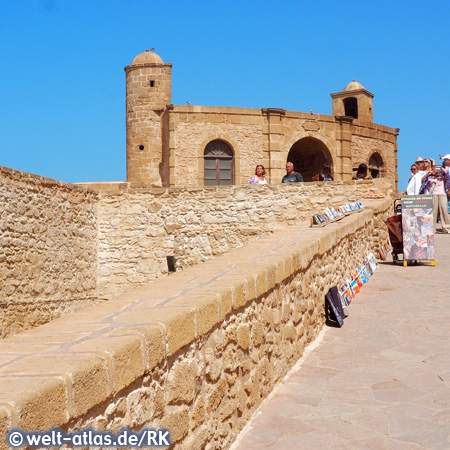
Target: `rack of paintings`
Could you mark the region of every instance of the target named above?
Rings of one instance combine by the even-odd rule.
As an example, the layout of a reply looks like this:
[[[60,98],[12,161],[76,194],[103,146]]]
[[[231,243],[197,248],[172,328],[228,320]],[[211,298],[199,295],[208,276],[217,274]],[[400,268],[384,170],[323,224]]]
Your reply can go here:
[[[366,283],[378,267],[377,261],[373,252],[372,252],[364,258],[362,266],[356,268],[351,279],[348,279],[339,286],[338,287],[341,302],[344,307],[349,305],[352,301],[352,300],[360,290],[362,286]]]
[[[340,206],[339,208],[328,207],[324,210],[322,214],[318,214],[313,216],[311,220],[311,227],[322,227],[328,224],[342,219],[343,217],[356,212],[360,212],[364,207],[361,202],[356,202]]]

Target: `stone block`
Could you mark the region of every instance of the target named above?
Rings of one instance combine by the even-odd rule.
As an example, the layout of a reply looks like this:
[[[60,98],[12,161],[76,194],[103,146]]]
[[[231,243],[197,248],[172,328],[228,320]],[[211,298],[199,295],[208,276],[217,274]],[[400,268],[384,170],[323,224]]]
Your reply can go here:
[[[8,446],[5,439],[6,435],[10,429],[18,427],[16,423],[13,423],[12,412],[12,407],[8,408],[5,406],[0,406],[0,450],[8,450]],[[17,417],[16,420],[17,422]]]
[[[67,406],[69,401],[68,394],[68,387],[65,380],[56,376],[52,377],[50,376],[44,377],[34,376],[17,378],[13,376],[9,377],[4,376],[0,385],[0,404],[4,403],[13,406],[15,416],[18,417],[17,426],[25,430],[31,430],[42,431],[50,429],[53,427],[60,427],[67,423],[69,419],[69,412]]]
[[[196,335],[201,336],[209,332],[220,322],[219,311],[219,300],[216,294],[210,294],[212,295],[197,296],[193,295],[189,296],[185,296],[179,299],[173,300],[167,303],[168,306],[189,306],[195,308],[197,316],[196,321],[197,326]]]
[[[175,363],[171,370],[169,372],[165,388],[167,400],[169,404],[175,404],[180,402],[189,404],[193,401],[196,389],[196,367],[195,363],[186,364],[182,363]]]
[[[259,269],[261,270],[257,270],[256,277],[256,283],[257,297],[260,297],[267,293],[268,289],[267,276],[267,271],[263,269]]]
[[[95,354],[87,355],[59,354],[57,359],[53,354],[43,354],[30,356],[4,367],[0,372],[2,375],[17,376],[32,375],[36,376],[55,375],[65,377],[70,385],[70,395],[68,401],[68,410],[71,417],[79,417],[87,412],[93,407],[102,403],[106,400],[111,393],[109,389],[110,383],[108,376],[108,369],[106,359]]]
[[[166,355],[166,345],[162,326],[155,325],[153,326],[149,325],[147,326],[143,326],[128,328],[117,328],[107,334],[112,336],[123,335],[135,335],[144,340],[144,344],[146,359],[146,370],[151,371],[165,359]]]
[[[73,345],[70,350],[75,353],[93,353],[103,357],[111,364],[109,368],[112,392],[116,393],[128,386],[139,377],[145,373],[146,367],[146,359],[141,341],[138,337],[130,336],[118,336],[116,337],[107,337],[103,339],[90,339],[78,344]]]
[[[203,425],[204,426],[200,426],[187,436],[183,441],[176,445],[175,450],[184,450],[205,449],[207,444],[210,440],[210,433],[207,426]]]
[[[164,327],[166,335],[167,351],[167,356],[171,356],[185,346],[193,342],[195,338],[196,326],[196,311],[192,308],[180,306],[178,307],[168,307],[148,309],[143,310],[126,312],[115,317],[114,321],[120,323],[138,324],[142,325],[159,323]]]
[[[227,387],[226,381],[222,377],[216,385],[209,386],[211,387],[206,390],[205,394],[206,400],[206,413],[209,415],[215,412],[225,395]]]
[[[185,405],[182,406],[169,408],[165,415],[160,423],[160,429],[165,429],[169,430],[170,434],[171,444],[175,443],[181,440],[186,437],[189,431],[189,408]]]
[[[191,409],[190,426],[190,430],[193,430],[202,425],[206,421],[205,414],[205,404],[204,399],[202,395],[199,395],[195,401]]]
[[[240,325],[237,330],[237,334],[238,344],[243,350],[247,350],[250,348],[251,342],[250,328],[249,325],[245,324],[246,325]]]

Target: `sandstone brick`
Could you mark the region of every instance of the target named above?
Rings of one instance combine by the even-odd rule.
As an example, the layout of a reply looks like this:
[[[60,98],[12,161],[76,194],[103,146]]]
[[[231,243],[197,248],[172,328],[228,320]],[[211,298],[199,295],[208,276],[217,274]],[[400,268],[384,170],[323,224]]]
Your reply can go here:
[[[238,341],[239,346],[243,349],[246,350],[250,348],[251,342],[250,327],[247,325],[242,325],[240,326],[239,326],[237,331]]]
[[[185,405],[178,407],[172,407],[172,409],[167,412],[160,423],[160,428],[169,430],[171,442],[175,443],[183,439],[188,434],[189,430],[189,408]]]
[[[209,441],[210,433],[208,430],[207,426],[204,425],[199,427],[194,431],[187,436],[183,441],[175,446],[173,450],[186,450],[201,449],[205,448],[205,446]]]
[[[197,315],[197,330],[196,335],[201,336],[209,332],[212,328],[218,324],[220,319],[219,314],[219,300],[215,294],[210,296],[185,296],[181,299],[173,300],[168,303],[168,306],[182,305],[183,306],[191,306],[195,308]]]
[[[136,335],[144,339],[144,344],[146,351],[146,370],[150,371],[162,362],[165,358],[165,341],[162,327],[147,325],[149,326],[132,327],[128,328],[116,328],[107,335]]]
[[[8,446],[6,443],[6,435],[10,429],[17,427],[17,423],[13,425],[13,418],[11,417],[12,413],[11,408],[7,408],[6,406],[0,406],[0,450],[7,450]]]
[[[188,364],[176,363],[172,368],[169,373],[166,386],[166,395],[168,403],[171,404],[180,402],[187,403],[191,403],[194,398],[196,390],[196,367],[194,363]]]
[[[226,392],[227,384],[224,379],[220,379],[220,381],[215,385],[211,386],[211,388],[207,390],[206,394],[206,414],[210,414],[214,413],[224,397]]]
[[[128,312],[118,315],[114,320],[118,322],[127,322],[131,324],[158,323],[162,324],[165,328],[166,332],[167,346],[167,356],[171,356],[183,347],[193,341],[195,337],[196,326],[195,321],[195,312],[192,308],[179,306],[181,307],[167,307]]]
[[[22,375],[53,375],[66,376],[70,387],[70,394],[68,400],[68,410],[71,417],[78,417],[90,410],[93,407],[103,402],[111,393],[109,389],[110,383],[108,376],[108,371],[107,364],[104,358],[96,355],[80,355],[60,354],[56,359],[54,355],[45,354],[26,357],[5,367],[0,372],[3,376]]]
[[[103,339],[91,339],[71,347],[71,351],[75,353],[93,353],[111,360],[110,373],[110,378],[112,382],[112,389],[115,394],[145,373],[146,366],[143,349],[140,338],[129,336],[122,336],[118,337],[110,337]]]
[[[257,323],[253,323],[251,330],[251,337],[253,344],[253,345],[258,346],[263,342],[264,338],[264,330],[262,325],[261,322],[255,322]]]
[[[23,429],[42,431],[55,427],[63,426],[69,419],[69,413],[67,406],[69,401],[68,394],[68,387],[65,381],[58,377],[25,377],[17,378],[5,376],[1,378],[0,389],[0,404],[5,403],[10,405],[14,405],[18,419],[17,426]]]

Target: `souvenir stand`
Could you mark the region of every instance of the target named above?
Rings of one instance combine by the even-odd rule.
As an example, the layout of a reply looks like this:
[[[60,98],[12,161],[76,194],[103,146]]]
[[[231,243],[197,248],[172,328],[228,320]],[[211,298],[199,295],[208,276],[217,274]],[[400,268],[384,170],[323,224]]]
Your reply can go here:
[[[401,196],[402,219],[403,251],[404,267],[413,261],[416,262],[430,262],[430,266],[435,266],[434,224],[433,217],[433,195],[419,195],[415,196]]]

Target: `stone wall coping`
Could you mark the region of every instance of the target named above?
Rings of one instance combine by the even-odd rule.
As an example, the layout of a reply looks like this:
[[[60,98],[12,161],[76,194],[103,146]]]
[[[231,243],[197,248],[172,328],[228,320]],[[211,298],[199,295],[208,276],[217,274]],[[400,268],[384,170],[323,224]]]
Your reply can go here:
[[[243,190],[263,189],[275,191],[280,190],[296,190],[301,191],[305,189],[308,190],[317,185],[337,186],[372,185],[376,186],[384,181],[384,177],[379,179],[367,180],[329,181],[324,181],[296,183],[276,183],[264,185],[251,185],[247,184],[235,185],[213,186],[183,187],[157,187],[141,182],[120,182],[84,183],[85,186],[93,190],[101,192],[104,195],[113,195],[125,192],[134,193],[146,193],[158,195],[167,194],[172,194],[188,192],[202,192],[232,191],[236,189]]]
[[[42,430],[64,425],[102,403],[169,358],[175,357],[182,349],[220,325],[224,319],[272,289],[301,269],[307,267],[314,256],[325,252],[346,236],[365,226],[374,215],[392,208],[392,199],[366,201],[365,209],[344,218],[323,228],[310,228],[306,222],[289,227],[257,241],[129,292],[120,297],[60,318],[34,329],[3,340],[0,344],[0,431],[18,427],[30,430]]]
[[[261,116],[261,118],[267,117],[267,110],[277,110],[277,108],[252,108],[238,107],[216,106],[190,105],[170,105],[171,114],[185,113],[192,114],[214,114],[237,115],[242,115]],[[300,119],[316,121],[338,123],[337,118],[333,115],[297,111],[283,110],[278,109],[283,112],[283,116],[287,119]],[[397,136],[399,132],[399,128],[394,128],[375,123],[352,118],[354,126],[381,131]]]
[[[96,191],[90,188],[90,183],[74,183],[74,184],[30,173],[10,168],[4,166],[0,166],[0,182],[3,177],[13,178],[19,180],[23,183],[38,183],[42,185],[47,187],[56,186],[67,190],[71,190],[93,194],[94,196],[98,195]]]

